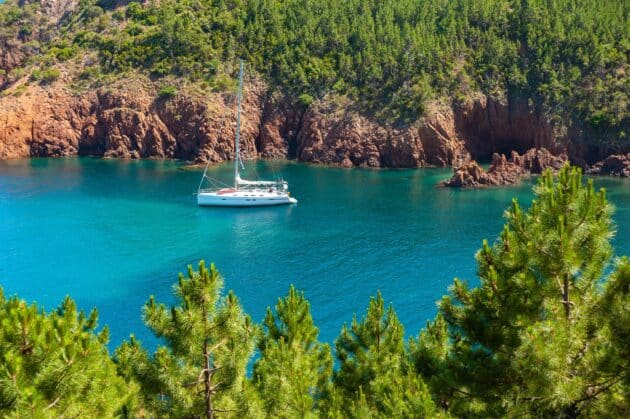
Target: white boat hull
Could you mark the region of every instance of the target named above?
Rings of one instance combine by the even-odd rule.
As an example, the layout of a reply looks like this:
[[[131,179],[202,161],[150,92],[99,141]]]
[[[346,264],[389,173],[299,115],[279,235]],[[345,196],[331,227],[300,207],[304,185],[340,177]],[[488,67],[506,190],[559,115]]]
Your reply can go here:
[[[197,201],[199,206],[215,206],[238,207],[247,207],[270,206],[296,204],[297,200],[286,194],[282,194],[265,192],[248,192],[244,193],[239,191],[230,193],[212,192],[199,192],[197,195]]]

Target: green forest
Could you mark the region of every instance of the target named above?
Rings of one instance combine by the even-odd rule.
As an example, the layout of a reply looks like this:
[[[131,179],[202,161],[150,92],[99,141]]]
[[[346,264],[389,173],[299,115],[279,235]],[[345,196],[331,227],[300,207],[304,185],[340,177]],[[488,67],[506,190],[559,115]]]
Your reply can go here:
[[[614,236],[613,210],[604,190],[595,190],[591,180],[584,182],[580,169],[566,166],[555,176],[547,170],[534,186],[535,199],[525,208],[515,200],[505,212],[505,226],[493,243],[484,241],[476,256],[479,286],[472,287],[457,278],[438,305],[437,316],[420,331],[405,331],[393,308],[380,293],[369,300],[366,310],[345,323],[333,345],[319,341],[307,296],[293,287],[270,308],[259,325],[244,313],[236,294],[224,291],[224,280],[214,265],[189,266],[173,286],[174,305],[165,305],[150,297],[142,309],[144,323],[162,344],[152,352],[132,335],[111,353],[107,352],[108,327],[99,328],[97,310],[84,314],[69,297],[50,313],[15,296],[0,296],[0,417],[289,417],[385,417],[502,417],[613,418],[630,416],[630,258],[616,256],[611,242]]]
[[[46,83],[60,75],[54,69],[74,63],[80,68],[75,77],[90,87],[109,77],[121,77],[138,71],[157,80],[189,80],[219,91],[232,88],[238,58],[243,58],[275,89],[281,89],[306,105],[329,94],[349,97],[361,109],[388,120],[412,122],[422,116],[429,101],[461,101],[475,91],[501,97],[508,95],[528,98],[537,108],[569,125],[577,123],[595,131],[608,132],[605,141],[627,141],[629,108],[630,2],[614,0],[344,0],[169,0],[123,3],[112,0],[80,0],[79,9],[52,25],[38,14],[39,2],[20,7],[17,0],[9,0],[0,7],[0,39],[21,39],[32,58],[21,72],[30,71],[34,80]]]

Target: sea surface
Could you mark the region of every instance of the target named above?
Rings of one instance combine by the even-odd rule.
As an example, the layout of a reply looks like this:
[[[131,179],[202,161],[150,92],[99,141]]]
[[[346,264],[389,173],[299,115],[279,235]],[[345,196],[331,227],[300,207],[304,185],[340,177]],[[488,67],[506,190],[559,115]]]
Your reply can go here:
[[[224,276],[227,289],[233,289],[254,321],[262,321],[267,306],[274,305],[293,283],[306,294],[322,340],[333,342],[345,321],[349,323],[356,312],[362,317],[371,296],[380,290],[386,301],[393,304],[406,329],[407,336],[414,336],[436,313],[436,303],[447,291],[455,276],[476,283],[474,254],[485,237],[493,241],[503,226],[502,213],[514,197],[529,206],[533,181],[525,181],[520,186],[479,190],[457,190],[435,186],[451,174],[451,169],[375,170],[326,168],[289,162],[257,163],[251,166],[264,178],[281,171],[299,202],[296,206],[242,209],[197,207],[195,194],[202,170],[185,169],[182,163],[170,161],[124,161],[90,158],[34,159],[0,162],[0,284],[6,293],[37,302],[50,311],[68,294],[84,309],[99,308],[101,324],[111,327],[111,349],[132,333],[151,346],[157,342],[141,322],[141,307],[151,294],[159,301],[172,302],[172,286],[188,264],[196,265],[200,259],[215,263]],[[617,254],[630,255],[630,180],[596,178],[596,185],[607,187],[610,200],[618,207],[615,215],[618,231],[615,241]],[[229,182],[232,166],[227,164],[209,168],[209,175]]]

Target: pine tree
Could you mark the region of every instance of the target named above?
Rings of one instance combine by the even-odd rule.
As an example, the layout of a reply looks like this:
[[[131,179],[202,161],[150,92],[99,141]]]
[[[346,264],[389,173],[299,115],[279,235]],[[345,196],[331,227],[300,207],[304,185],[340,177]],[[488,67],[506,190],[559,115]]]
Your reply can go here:
[[[116,367],[109,357],[106,345],[109,335],[107,327],[97,332],[98,313],[94,310],[87,316],[77,309],[75,302],[67,297],[56,311],[48,313],[34,304],[29,305],[16,297],[5,298],[0,287],[0,417],[109,417],[131,413],[135,392],[133,385],[126,385],[116,372]]]
[[[226,413],[228,417],[255,416],[256,403],[248,398],[249,391],[245,376],[247,363],[252,354],[258,329],[242,311],[239,301],[231,291],[222,298],[223,278],[212,263],[209,270],[201,260],[198,271],[189,266],[187,277],[180,274],[178,283],[173,288],[178,304],[168,308],[151,297],[143,309],[143,319],[156,336],[166,342],[166,346],[159,346],[152,357],[132,335],[130,342],[125,342],[116,350],[116,357],[124,374],[137,379],[141,385],[146,404],[159,415],[167,414],[179,417],[200,417],[213,418],[218,413]]]
[[[369,409],[371,415],[382,417],[424,417],[433,415],[435,407],[425,384],[412,368],[404,344],[404,329],[391,305],[387,309],[379,291],[376,298],[371,298],[365,318],[360,323],[355,316],[350,329],[345,325],[335,343],[337,355],[340,365],[334,376],[335,393],[332,397],[331,413],[360,417]]]
[[[434,364],[443,366],[442,371],[431,370],[431,366],[415,364],[439,382],[446,383],[453,397],[449,401],[453,413],[465,415],[524,415],[574,417],[580,414],[588,414],[598,400],[619,392],[623,377],[610,377],[597,364],[611,352],[610,334],[602,332],[601,300],[606,297],[600,286],[612,254],[611,238],[613,234],[611,205],[607,202],[604,189],[596,193],[591,180],[584,186],[580,169],[565,167],[560,171],[556,183],[550,170],[542,175],[535,189],[536,197],[529,210],[524,211],[516,201],[506,213],[507,223],[499,238],[492,247],[485,241],[477,256],[480,287],[470,289],[463,281],[455,280],[450,297],[444,297],[440,304],[440,311],[448,325],[450,347],[444,354],[442,337],[421,336],[422,348],[430,348],[431,342],[438,350],[428,356],[419,353],[417,360],[433,358]],[[612,358],[616,360],[615,369],[627,366],[618,355]],[[619,310],[628,310],[628,306],[618,303]]]
[[[447,324],[442,315],[439,312],[434,321],[427,322],[426,326],[420,333],[417,339],[410,339],[409,344],[410,359],[416,370],[425,380],[437,405],[447,411],[449,407],[449,399],[453,396],[452,391],[446,378],[447,370],[446,359],[450,349],[450,339],[448,331]]]
[[[317,341],[318,331],[313,322],[310,312],[310,306],[303,293],[291,286],[288,295],[277,302],[274,313],[269,307],[263,325],[265,333],[259,344],[260,356],[255,365],[253,378],[265,403],[267,414],[272,417],[316,417],[320,402],[329,389],[332,372],[332,359],[330,347]]]
[[[588,372],[586,379],[590,384],[581,402],[585,404],[584,412],[594,417],[630,417],[630,260],[627,256],[617,260],[615,270],[604,286],[602,295],[591,314],[594,321],[592,332],[597,335],[598,347],[593,347],[589,354],[590,358],[589,363],[591,368]]]

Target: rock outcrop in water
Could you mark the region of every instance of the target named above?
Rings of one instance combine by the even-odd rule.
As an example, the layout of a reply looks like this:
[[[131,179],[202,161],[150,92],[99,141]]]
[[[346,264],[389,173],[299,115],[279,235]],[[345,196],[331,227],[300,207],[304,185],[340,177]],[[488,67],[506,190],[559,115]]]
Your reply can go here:
[[[544,170],[548,168],[555,170],[560,169],[568,160],[566,155],[555,156],[546,149],[542,148],[538,149],[532,148],[522,155],[513,151],[509,159],[503,154],[494,153],[488,171],[484,171],[482,167],[474,160],[467,161],[454,169],[454,175],[448,180],[444,182],[444,186],[457,187],[474,187],[508,185],[515,184],[523,178],[535,174],[540,174]]]
[[[630,177],[630,153],[627,154],[611,155],[604,160],[596,163],[586,172],[590,174],[603,175],[609,175],[623,177]]]

